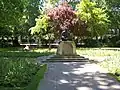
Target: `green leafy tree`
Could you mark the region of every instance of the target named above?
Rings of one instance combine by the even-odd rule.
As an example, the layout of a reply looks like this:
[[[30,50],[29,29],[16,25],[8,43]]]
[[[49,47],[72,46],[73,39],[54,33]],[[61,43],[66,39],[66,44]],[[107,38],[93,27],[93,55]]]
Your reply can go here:
[[[1,0],[0,3],[0,27],[3,28],[8,28],[9,31],[5,30],[6,29],[2,30],[2,32],[4,31],[6,34],[6,35],[9,35],[9,34],[10,31],[11,33],[12,31],[12,35],[9,36],[13,36],[15,40],[13,41],[17,41],[14,43],[18,43],[18,36],[22,35],[26,35],[28,36],[30,35],[29,28],[35,25],[35,19],[40,13],[39,11],[40,7],[39,9],[40,4],[44,4],[40,2],[42,1],[40,0],[14,0],[16,1],[12,0]],[[7,33],[7,32],[9,33],[7,34]]]
[[[31,30],[31,34],[35,34],[36,33],[41,34],[45,34],[46,31],[47,33],[47,29],[49,26],[49,17],[46,15],[41,15],[36,19],[36,23],[35,27],[32,27]]]
[[[54,25],[50,22],[50,18],[45,14],[41,15],[36,19],[36,25],[34,27],[30,28],[32,36],[33,34],[38,36],[38,38],[39,36],[42,42],[42,40],[49,41],[49,48],[50,46],[50,40],[54,38],[53,29],[52,25]],[[45,42],[46,44],[48,43],[46,42]]]
[[[95,2],[96,2],[98,7],[106,9],[106,12],[109,17],[110,23],[108,29],[109,27],[109,31],[106,35],[106,40],[107,38],[106,43],[107,41],[109,45],[110,43],[110,47],[112,45],[113,46],[117,46],[115,45],[120,46],[116,44],[120,42],[119,40],[120,38],[120,8],[119,10],[120,6],[120,0],[91,0]]]
[[[102,35],[107,32],[108,28],[108,21],[109,23],[108,17],[104,9],[97,7],[96,3],[92,2],[89,0],[83,0],[80,2],[81,3],[77,5],[77,13],[76,13],[78,17],[79,17],[87,23],[87,29],[89,32],[91,37],[95,37],[95,36],[97,37]]]
[[[117,33],[119,29],[120,31],[120,9],[119,11],[120,5],[120,0],[91,0],[95,2],[96,2],[99,7],[105,8],[107,13],[109,16],[109,20],[111,21],[109,27],[110,30],[114,30],[113,29],[115,30],[113,31]],[[120,35],[118,32],[119,36],[120,36]]]
[[[16,22],[18,24],[20,22],[23,15],[24,6],[25,0],[14,0],[16,1],[10,0],[0,0],[0,14],[1,12],[0,17],[0,26],[3,27],[11,25],[16,25]]]
[[[83,33],[86,29],[85,21],[84,23],[79,17],[78,19],[75,13],[75,12],[70,5],[67,4],[69,3],[64,2],[66,3],[63,3],[54,8],[53,8],[50,10],[48,10],[47,15],[40,15],[40,16],[37,20],[36,18],[36,23],[35,27],[31,28],[32,32],[32,34],[37,32],[37,33],[41,34],[40,35],[44,33],[48,34],[46,33],[52,32],[56,38],[60,38],[60,37],[62,30],[66,30],[65,29],[70,31],[74,36],[80,36],[84,34],[85,33]]]
[[[0,3],[0,28],[6,28],[2,30],[3,33],[4,31],[7,36],[12,36],[14,32],[15,31],[16,31],[17,24],[18,26],[21,22],[23,18],[24,11],[26,2],[26,0],[14,0],[16,1],[12,0],[1,0]],[[12,32],[12,35],[9,34],[9,32]]]

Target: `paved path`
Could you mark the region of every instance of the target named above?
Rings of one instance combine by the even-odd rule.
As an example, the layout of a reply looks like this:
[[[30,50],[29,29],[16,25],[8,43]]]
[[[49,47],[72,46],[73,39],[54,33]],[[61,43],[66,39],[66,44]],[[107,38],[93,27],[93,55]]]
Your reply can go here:
[[[120,90],[120,82],[119,84],[116,80],[109,76],[104,72],[107,72],[103,70],[98,66],[94,64],[85,63],[77,62],[66,62],[68,63],[62,62],[58,62],[60,63],[49,63],[48,66],[48,72],[46,72],[45,77],[43,80],[42,79],[38,88],[38,90]]]

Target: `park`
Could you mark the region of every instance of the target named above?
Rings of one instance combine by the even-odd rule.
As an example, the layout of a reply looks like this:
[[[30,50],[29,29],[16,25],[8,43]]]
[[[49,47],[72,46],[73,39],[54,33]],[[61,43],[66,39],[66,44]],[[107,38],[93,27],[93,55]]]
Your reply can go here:
[[[120,0],[58,0],[2,0],[0,2],[0,63],[0,90],[120,90],[120,14]]]

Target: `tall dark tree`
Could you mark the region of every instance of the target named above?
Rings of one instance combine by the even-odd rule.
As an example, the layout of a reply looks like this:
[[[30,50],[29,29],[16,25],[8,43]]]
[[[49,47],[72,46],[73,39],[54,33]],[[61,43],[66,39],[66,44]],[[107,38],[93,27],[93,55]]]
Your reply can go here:
[[[12,36],[13,36],[15,40],[13,41],[17,41],[16,43],[18,43],[17,37],[18,39],[18,36],[26,34],[27,35],[29,35],[29,29],[30,27],[35,25],[35,19],[39,14],[39,5],[43,3],[40,3],[41,0],[14,0],[16,1],[12,0],[1,0],[0,3],[0,27],[3,28],[8,28],[9,30],[9,32],[8,31],[4,29],[2,31],[6,32],[7,35],[7,31],[8,33],[10,32],[12,32]]]

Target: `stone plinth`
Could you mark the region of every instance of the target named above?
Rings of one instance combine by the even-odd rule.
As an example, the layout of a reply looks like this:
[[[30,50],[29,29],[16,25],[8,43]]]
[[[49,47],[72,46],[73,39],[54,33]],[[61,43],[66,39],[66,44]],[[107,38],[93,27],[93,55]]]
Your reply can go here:
[[[57,50],[57,54],[60,55],[76,55],[76,47],[74,42],[72,41],[62,41],[59,45]]]

